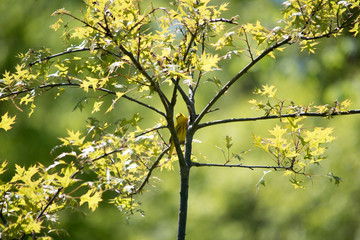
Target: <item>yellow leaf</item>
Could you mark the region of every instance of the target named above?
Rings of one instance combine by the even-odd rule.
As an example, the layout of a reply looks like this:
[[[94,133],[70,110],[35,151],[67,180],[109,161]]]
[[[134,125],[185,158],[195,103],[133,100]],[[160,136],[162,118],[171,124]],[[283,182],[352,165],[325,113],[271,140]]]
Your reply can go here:
[[[1,164],[0,169],[0,176],[2,174],[6,171],[5,167],[7,166],[7,162],[5,161]]]
[[[269,151],[269,143],[264,141],[263,140],[260,136],[258,138],[257,136],[253,134],[254,146],[257,147],[261,148],[267,152]]]
[[[20,66],[19,64],[15,67],[16,71],[16,78],[21,79],[21,78],[25,78],[28,73],[28,72],[25,68],[25,64],[21,64]]]
[[[202,53],[200,64],[201,64],[199,68],[204,71],[206,72],[214,70],[216,68],[218,68],[217,64],[220,59],[217,55],[208,54],[204,53],[203,55]]]
[[[3,75],[4,76],[3,80],[4,80],[6,85],[12,84],[10,83],[14,80],[13,79],[12,75],[10,75],[10,72],[6,71],[5,72]]]
[[[273,130],[269,130],[269,131],[272,135],[276,137],[276,139],[281,139],[284,134],[285,134],[287,130],[283,128],[282,128],[278,125],[276,124],[275,128]]]
[[[354,33],[353,36],[356,37],[358,35],[359,31],[359,22],[357,21],[354,25],[349,31],[350,32]]]
[[[33,102],[31,103],[30,112],[28,116],[31,117],[31,116],[34,112],[36,106]]]
[[[321,113],[326,113],[324,112],[328,111],[328,106],[324,105],[320,105],[322,106],[313,106],[317,109],[316,112]]]
[[[224,3],[220,5],[219,10],[220,11],[227,11],[228,10],[227,5],[228,7],[229,3]]]
[[[33,182],[31,178],[40,170],[37,167],[33,166],[32,166],[26,171],[25,172],[22,181],[23,179],[24,183],[28,184],[29,185]]]
[[[92,114],[96,112],[100,111],[100,109],[103,103],[103,101],[99,101],[101,102],[95,102],[93,107],[93,111],[91,112]]]
[[[53,16],[61,14],[69,14],[71,13],[63,8],[61,9],[59,9],[55,11],[55,12],[50,15]]]
[[[274,53],[273,52],[269,52],[268,55],[270,57],[274,59],[276,59]]]
[[[79,38],[80,40],[90,36],[91,30],[91,29],[83,27],[77,27],[75,28],[74,29],[74,33],[72,33],[71,38]]]
[[[88,92],[90,86],[95,92],[96,90],[96,88],[99,81],[99,79],[91,77],[86,77],[87,81],[85,80],[84,79],[80,85],[81,88],[84,88],[85,91]]]
[[[305,189],[305,187],[297,183],[293,183],[294,188],[297,189]]]
[[[63,143],[65,145],[70,145],[68,144],[77,145],[82,145],[83,142],[85,138],[86,137],[80,138],[80,134],[82,133],[78,132],[80,131],[74,132],[70,130],[67,130],[69,137],[63,138],[59,138]]]
[[[252,99],[247,102],[254,105],[257,105],[257,101],[254,99]]]
[[[323,143],[332,142],[336,138],[330,135],[333,131],[333,128],[325,128],[317,127],[312,131],[306,131],[305,134],[304,141],[309,142],[311,148],[312,147],[318,147],[318,145]]]
[[[6,113],[2,116],[2,119],[0,123],[0,128],[2,128],[6,131],[10,130],[12,128],[11,125],[15,123],[15,120],[16,116],[12,117],[8,117],[8,112]]]
[[[13,177],[10,182],[14,183],[22,179],[23,176],[25,172],[25,167],[20,167],[19,165],[15,164],[15,169],[16,173]]]
[[[103,200],[102,199],[101,197],[102,193],[100,192],[95,192],[97,191],[92,189],[87,192],[87,193],[80,197],[80,205],[81,205],[87,202],[91,211],[95,211],[98,206],[98,203]]]
[[[347,111],[347,108],[351,106],[352,104],[351,100],[347,99],[346,100],[342,102],[338,105],[340,105],[340,111]]]
[[[54,29],[54,31],[56,31],[60,28],[61,24],[61,23],[63,23],[63,21],[60,17],[60,19],[58,19],[58,21],[50,26],[50,28]]]
[[[34,96],[32,96],[29,94],[27,94],[27,95],[22,98],[21,97],[20,104],[24,104],[23,103],[26,105],[29,103],[34,101]]]
[[[126,94],[122,92],[116,92],[116,99],[112,100],[112,104],[111,105],[107,110],[105,113],[107,114],[108,113],[114,109],[114,106],[117,101],[124,95]]]
[[[294,172],[289,170],[286,170],[284,174],[284,176],[290,176],[294,174]]]
[[[38,233],[39,233],[41,229],[42,221],[29,221],[29,223],[24,227],[24,231],[27,233],[33,233],[31,232]]]
[[[116,101],[122,97],[125,93],[120,92],[116,92],[116,97],[117,95]]]
[[[105,114],[109,113],[110,112],[114,109],[114,104],[111,104],[109,108],[106,110]]]
[[[267,85],[263,85],[263,90],[258,90],[257,94],[258,93],[262,94],[260,95],[265,95],[269,97],[275,98],[275,96],[277,89],[276,90],[275,86],[269,86],[266,84]]]
[[[77,168],[72,164],[67,167],[67,168],[62,170],[63,176],[63,177],[58,176],[58,180],[62,187],[66,188],[72,184],[75,180],[72,177],[77,170]]]

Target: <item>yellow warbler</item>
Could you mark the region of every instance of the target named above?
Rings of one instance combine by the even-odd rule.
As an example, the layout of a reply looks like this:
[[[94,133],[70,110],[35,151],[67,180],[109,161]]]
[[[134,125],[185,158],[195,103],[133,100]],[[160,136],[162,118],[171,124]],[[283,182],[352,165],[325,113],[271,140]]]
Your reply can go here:
[[[180,113],[176,115],[175,130],[180,144],[184,144],[186,135],[186,131],[187,127],[188,117],[187,117],[181,113]],[[170,136],[170,141],[169,139],[170,144],[169,157],[170,159],[174,149],[174,142]]]

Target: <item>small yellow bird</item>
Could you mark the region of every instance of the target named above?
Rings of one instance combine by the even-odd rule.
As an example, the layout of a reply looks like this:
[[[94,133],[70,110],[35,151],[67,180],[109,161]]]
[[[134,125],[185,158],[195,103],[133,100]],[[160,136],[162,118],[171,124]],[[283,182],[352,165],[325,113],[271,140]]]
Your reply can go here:
[[[181,113],[178,113],[176,117],[175,128],[178,139],[180,143],[180,144],[184,144],[186,135],[186,131],[187,127],[188,117],[187,117]],[[170,138],[169,143],[170,141],[169,159],[171,158],[174,148],[174,142],[171,137]]]

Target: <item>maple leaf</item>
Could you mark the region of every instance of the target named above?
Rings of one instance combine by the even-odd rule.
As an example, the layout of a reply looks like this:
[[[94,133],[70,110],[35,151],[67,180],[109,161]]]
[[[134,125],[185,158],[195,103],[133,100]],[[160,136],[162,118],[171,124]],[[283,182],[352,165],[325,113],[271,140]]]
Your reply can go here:
[[[95,211],[98,206],[98,204],[101,200],[102,202],[101,193],[102,192],[96,192],[93,190],[89,190],[87,193],[80,197],[80,205],[81,205],[87,202],[89,206],[89,210],[90,209],[93,211]]]
[[[6,171],[5,167],[7,166],[7,162],[5,161],[1,164],[0,169],[0,176],[2,174]]]
[[[2,128],[6,131],[10,130],[12,128],[11,125],[15,123],[15,120],[16,116],[12,117],[10,117],[8,116],[8,112],[6,113],[2,116],[2,119],[0,123],[0,128]]]
[[[99,81],[99,79],[91,77],[86,77],[87,81],[85,80],[83,80],[83,81],[80,85],[81,88],[85,88],[84,89],[87,93],[90,87],[91,88],[95,91],[96,91],[97,85]]]
[[[63,138],[58,138],[64,143],[62,144],[67,145],[71,144],[75,146],[77,145],[79,146],[84,143],[83,142],[85,138],[85,137],[80,138],[81,133],[79,131],[75,132],[70,130],[67,130],[69,137]]]

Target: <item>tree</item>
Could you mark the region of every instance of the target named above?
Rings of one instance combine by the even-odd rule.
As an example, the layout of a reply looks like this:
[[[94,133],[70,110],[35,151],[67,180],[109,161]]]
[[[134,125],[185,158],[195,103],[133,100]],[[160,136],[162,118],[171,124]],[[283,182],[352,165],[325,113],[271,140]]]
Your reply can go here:
[[[239,23],[238,17],[224,18],[221,13],[228,9],[228,4],[213,6],[207,1],[179,1],[169,8],[141,6],[140,1],[119,1],[85,1],[86,6],[80,17],[62,8],[53,14],[61,17],[52,27],[55,31],[64,27],[64,38],[68,45],[63,52],[54,54],[47,49],[30,50],[21,56],[23,62],[17,66],[13,73],[5,72],[1,84],[1,100],[13,103],[15,107],[22,110],[29,106],[29,117],[35,110],[35,100],[49,90],[55,91],[58,96],[73,87],[86,95],[76,104],[76,108],[83,109],[86,101],[94,100],[91,114],[99,112],[109,113],[118,108],[121,102],[128,102],[143,107],[144,113],[152,112],[158,115],[159,124],[147,129],[141,129],[142,114],[136,112],[130,117],[111,122],[89,117],[86,133],[69,129],[67,137],[61,137],[62,144],[54,150],[62,149],[51,166],[39,164],[26,168],[16,165],[16,171],[11,180],[1,183],[2,207],[1,216],[2,238],[47,238],[47,232],[55,230],[52,223],[58,211],[86,203],[93,212],[108,192],[112,193],[111,202],[125,213],[142,212],[135,198],[148,184],[156,169],[172,170],[176,160],[180,170],[180,193],[178,239],[185,239],[190,169],[194,167],[220,167],[274,170],[284,171],[295,187],[302,187],[302,178],[313,177],[311,170],[326,158],[324,145],[334,140],[331,128],[303,126],[305,117],[332,117],[340,115],[358,114],[360,110],[349,110],[350,101],[346,100],[329,105],[302,105],[277,97],[275,86],[264,85],[254,92],[264,99],[249,100],[256,110],[264,111],[263,116],[223,119],[205,122],[203,118],[218,110],[215,105],[256,65],[267,56],[274,58],[279,51],[296,44],[304,51],[315,54],[315,47],[320,39],[340,36],[348,29],[355,37],[359,30],[359,3],[355,1],[285,1],[281,25],[268,29],[259,23]],[[217,124],[238,123],[279,118],[279,124],[269,131],[272,137],[254,136],[254,146],[266,151],[275,163],[263,165],[247,165],[242,163],[243,154],[231,153],[232,141],[230,136],[225,137],[224,163],[202,163],[193,153],[194,135],[201,129],[209,129]],[[221,61],[235,61],[237,55],[249,61],[229,80],[221,79],[216,75]],[[183,150],[178,138],[174,120],[176,107],[185,104],[189,118]],[[195,104],[206,82],[213,82],[219,89],[204,105]],[[9,131],[16,120],[13,113],[6,112],[2,117],[0,128]],[[176,156],[167,155],[171,141],[175,144]],[[65,18],[80,23],[73,27],[63,23]],[[326,176],[337,184],[342,180],[330,173]],[[5,172],[6,162],[2,162],[0,173]],[[259,185],[264,184],[264,179],[260,179]]]

